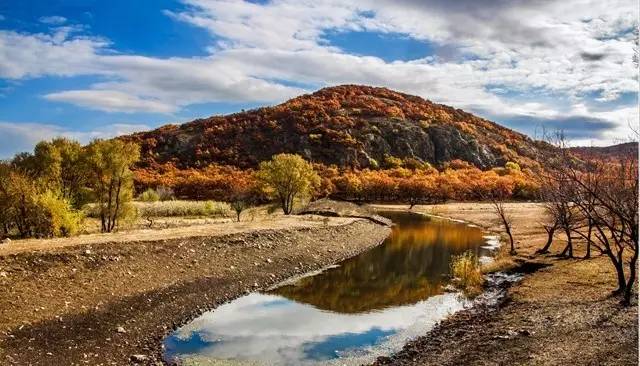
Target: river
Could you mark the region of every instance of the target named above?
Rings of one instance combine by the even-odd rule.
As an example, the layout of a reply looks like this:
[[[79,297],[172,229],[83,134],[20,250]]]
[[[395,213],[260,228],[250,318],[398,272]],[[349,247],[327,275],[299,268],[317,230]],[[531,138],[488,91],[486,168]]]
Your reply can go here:
[[[204,314],[178,329],[164,340],[165,360],[181,364],[302,365],[333,364],[339,365],[360,364],[373,361],[376,357],[397,352],[410,339],[423,334],[448,315],[467,306],[469,302],[456,292],[446,291],[450,278],[450,265],[452,256],[471,250],[483,261],[489,260],[491,253],[497,246],[497,238],[486,236],[481,229],[461,223],[404,212],[380,212],[395,223],[390,235],[381,245],[319,273],[299,278],[267,291],[248,294]]]

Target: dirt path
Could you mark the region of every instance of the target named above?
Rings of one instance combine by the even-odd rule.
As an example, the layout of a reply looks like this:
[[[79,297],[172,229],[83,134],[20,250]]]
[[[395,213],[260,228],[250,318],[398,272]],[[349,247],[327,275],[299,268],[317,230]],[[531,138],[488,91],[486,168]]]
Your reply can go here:
[[[315,270],[349,257],[380,243],[389,234],[389,228],[363,219],[305,217],[282,217],[266,222],[195,226],[154,231],[139,231],[109,235],[90,235],[61,240],[13,242],[0,250],[0,358],[2,364],[31,365],[122,365],[132,362],[132,356],[145,364],[159,363],[161,340],[171,329],[222,303],[247,292],[267,287],[292,276]]]
[[[616,286],[615,275],[607,258],[603,255],[590,260],[576,259],[560,259],[553,256],[562,250],[564,243],[559,237],[551,249],[551,254],[542,256],[533,254],[546,242],[546,234],[540,225],[543,215],[543,207],[532,203],[514,203],[507,206],[514,220],[514,235],[517,241],[518,259],[538,262],[549,266],[528,275],[518,284],[509,289],[507,301],[498,308],[463,311],[444,321],[427,335],[409,343],[399,354],[378,360],[379,365],[638,365],[638,313],[637,302],[630,308],[621,307],[616,300],[608,296]],[[494,231],[500,231],[489,204],[469,203],[456,203],[443,205],[414,207],[414,210],[467,221]],[[578,245],[577,258],[584,255],[583,245]],[[406,206],[383,206],[398,209],[406,209]]]

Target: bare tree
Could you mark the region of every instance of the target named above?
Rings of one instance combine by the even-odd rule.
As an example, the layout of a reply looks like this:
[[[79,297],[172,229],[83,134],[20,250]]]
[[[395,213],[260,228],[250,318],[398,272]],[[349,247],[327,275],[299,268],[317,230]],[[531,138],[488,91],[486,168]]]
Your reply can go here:
[[[609,258],[616,272],[618,287],[613,293],[622,296],[622,304],[630,305],[637,276],[638,252],[638,166],[637,152],[621,153],[615,159],[589,156],[582,156],[579,160],[567,153],[565,141],[561,139],[557,146],[561,148],[560,156],[546,164],[547,171],[546,176],[552,184],[545,185],[547,206],[551,216],[556,219],[567,235],[568,244],[563,253],[572,255],[571,233],[576,234],[586,242],[586,257],[591,257],[591,246],[596,247]]]
[[[512,233],[512,220],[510,215],[505,207],[504,201],[500,199],[495,196],[494,195],[491,199],[492,206],[493,204],[494,211],[500,220],[509,239],[510,245],[510,254],[514,255],[516,252],[514,241]]]
[[[618,287],[613,293],[618,294],[623,294],[623,304],[630,304],[637,273],[638,251],[638,162],[635,156],[627,156],[614,162],[600,161],[590,161],[588,171],[584,172],[573,169],[567,171],[567,176],[575,182],[581,190],[581,194],[591,196],[595,204],[587,205],[584,200],[576,200],[576,206],[580,208],[584,216],[593,222],[595,231],[594,235],[597,241],[601,244],[603,252],[608,256],[616,271],[618,282]],[[624,271],[627,264],[628,276]]]

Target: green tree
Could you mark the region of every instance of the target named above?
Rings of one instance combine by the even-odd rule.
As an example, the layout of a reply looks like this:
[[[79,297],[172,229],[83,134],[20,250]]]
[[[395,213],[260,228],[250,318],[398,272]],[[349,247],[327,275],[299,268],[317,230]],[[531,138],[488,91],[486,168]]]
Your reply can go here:
[[[50,141],[43,141],[37,144],[34,151],[34,163],[38,177],[41,181],[49,190],[59,191],[62,198],[72,203],[75,207],[79,207],[85,202],[84,185],[86,184],[87,176],[85,153],[79,142],[64,138],[56,138]]]
[[[261,162],[257,177],[268,195],[279,202],[285,215],[289,215],[293,211],[294,202],[310,197],[312,192],[320,183],[320,179],[310,163],[304,160],[301,156],[293,154],[279,154],[272,157],[270,161]]]
[[[93,191],[100,214],[102,232],[112,232],[117,226],[119,221],[131,212],[131,201],[134,192],[133,181],[133,175],[130,168],[140,159],[140,150],[138,144],[125,142],[116,139],[112,140],[98,140],[94,141],[87,146],[87,165],[89,170],[88,181],[89,185]]]

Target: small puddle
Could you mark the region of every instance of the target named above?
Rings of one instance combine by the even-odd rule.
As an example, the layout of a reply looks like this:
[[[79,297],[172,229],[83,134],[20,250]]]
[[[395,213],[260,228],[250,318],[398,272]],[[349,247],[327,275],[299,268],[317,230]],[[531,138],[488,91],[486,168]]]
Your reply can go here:
[[[188,365],[209,365],[230,364],[253,365],[313,365],[320,364],[353,365],[371,362],[377,357],[399,351],[407,341],[427,332],[438,322],[450,314],[464,308],[469,303],[457,294],[443,291],[450,278],[450,260],[452,256],[470,250],[485,262],[498,246],[496,237],[484,236],[483,230],[462,223],[430,218],[416,214],[397,212],[381,212],[396,224],[383,244],[318,274],[302,278],[269,291],[246,295],[204,314],[172,333],[164,342],[166,362]]]

